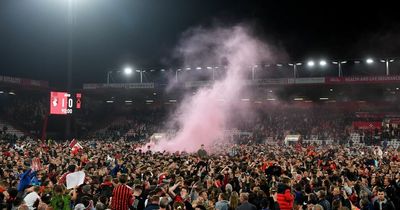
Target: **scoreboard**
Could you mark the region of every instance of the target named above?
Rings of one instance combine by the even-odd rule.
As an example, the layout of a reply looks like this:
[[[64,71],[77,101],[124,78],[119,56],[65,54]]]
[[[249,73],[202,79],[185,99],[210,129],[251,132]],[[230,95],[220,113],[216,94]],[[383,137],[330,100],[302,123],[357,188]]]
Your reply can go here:
[[[73,94],[66,92],[50,92],[50,114],[59,115],[63,115],[72,114],[74,110],[82,108],[81,107],[82,94],[80,93]]]

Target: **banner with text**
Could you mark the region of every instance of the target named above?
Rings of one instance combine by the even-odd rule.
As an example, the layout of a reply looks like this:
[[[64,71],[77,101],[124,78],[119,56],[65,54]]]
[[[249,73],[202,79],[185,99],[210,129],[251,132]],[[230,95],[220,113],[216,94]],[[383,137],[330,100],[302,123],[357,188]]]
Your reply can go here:
[[[352,123],[354,128],[366,130],[367,129],[381,129],[382,125],[382,122],[376,121],[369,122],[367,121],[356,121]]]
[[[14,77],[4,76],[0,76],[0,83],[6,83],[19,85],[24,86],[32,86],[46,88],[48,87],[48,83],[47,81],[43,81],[28,79]]]
[[[326,79],[325,83],[330,84],[362,84],[381,83],[386,83],[393,82],[397,83],[400,82],[400,76],[352,76],[348,77],[326,77]]]
[[[154,83],[118,83],[104,84],[95,83],[91,84],[85,84],[83,85],[83,89],[89,90],[90,89],[108,89],[106,88],[115,89],[153,89],[154,87]]]

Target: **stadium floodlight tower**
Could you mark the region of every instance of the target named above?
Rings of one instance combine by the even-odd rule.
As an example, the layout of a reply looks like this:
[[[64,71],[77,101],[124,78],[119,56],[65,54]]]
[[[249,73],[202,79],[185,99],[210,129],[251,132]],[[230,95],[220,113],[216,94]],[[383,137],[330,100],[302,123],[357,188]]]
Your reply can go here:
[[[178,69],[176,70],[175,71],[175,79],[177,83],[178,81],[178,72],[182,71],[180,70],[182,69]],[[186,68],[187,72],[188,71],[192,69],[189,67]]]
[[[296,78],[297,76],[297,66],[301,66],[303,64],[301,63],[290,63],[287,65],[292,66],[293,66],[293,77]]]
[[[315,64],[316,63],[312,60],[311,60],[307,62],[307,66],[309,67],[313,67]]]
[[[395,62],[394,61],[394,59],[384,59],[380,60],[381,62],[386,64],[386,75],[389,76],[390,74],[389,67],[389,63]]]
[[[129,76],[130,75],[131,75],[133,71],[132,72],[132,68],[128,67],[126,67],[122,70],[124,71],[120,70],[114,71],[108,71],[107,74],[107,84],[111,83],[110,82],[110,79],[111,75],[113,72],[118,73],[123,72],[124,74]]]
[[[342,72],[342,64],[344,64],[348,62],[346,61],[333,61],[332,64],[338,65],[338,77],[342,77],[343,73]]]
[[[252,74],[252,79],[254,82],[255,78],[255,71],[257,67],[258,69],[258,65],[253,65],[251,66]]]
[[[124,70],[124,72],[127,76],[128,75],[132,74],[132,69],[130,67],[126,67]]]
[[[143,81],[143,73],[147,72],[145,71],[147,70],[136,70],[137,73],[140,73],[140,83],[144,82]]]
[[[212,67],[213,66],[207,66],[206,69],[211,70],[212,70],[212,79],[214,82],[215,78],[215,70],[216,70],[220,67],[216,66]]]

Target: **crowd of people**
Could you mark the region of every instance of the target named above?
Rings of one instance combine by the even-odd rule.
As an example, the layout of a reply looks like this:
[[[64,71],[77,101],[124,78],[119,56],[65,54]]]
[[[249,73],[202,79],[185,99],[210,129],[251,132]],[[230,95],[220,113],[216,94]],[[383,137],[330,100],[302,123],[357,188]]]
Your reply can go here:
[[[348,141],[348,137],[351,125],[352,115],[335,112],[328,112],[324,109],[306,109],[296,108],[288,109],[283,109],[271,110],[263,111],[257,110],[257,117],[238,120],[227,126],[226,130],[235,130],[246,133],[251,135],[242,135],[239,140],[246,142],[249,141],[261,143],[268,139],[275,141],[284,139],[287,134],[299,134],[305,139],[332,140],[336,142],[344,142]],[[173,133],[175,128],[167,128],[162,123],[167,116],[166,112],[145,112],[148,113],[157,113],[143,117],[138,111],[131,114],[132,117],[124,117],[111,123],[105,128],[85,137],[100,139],[122,139],[134,141],[146,140],[155,132]]]
[[[165,122],[167,111],[162,109],[156,109],[144,112],[140,110],[117,110],[94,102],[92,109],[86,109],[76,117],[76,122],[82,129],[81,135],[85,140],[79,140],[80,148],[71,147],[68,142],[49,141],[45,142],[32,141],[8,135],[3,129],[0,136],[0,209],[50,209],[61,210],[76,209],[193,210],[272,210],[285,209],[335,210],[358,209],[373,210],[400,209],[400,152],[391,146],[378,147],[369,145],[378,144],[381,140],[399,137],[399,128],[390,124],[384,125],[382,130],[360,130],[362,140],[367,146],[352,145],[344,146],[348,141],[350,132],[355,132],[351,127],[352,122],[357,120],[351,113],[330,111],[325,108],[316,108],[286,107],[263,110],[257,110],[257,115],[233,123],[227,128],[239,131],[238,138],[231,141],[200,149],[198,153],[188,153],[181,151],[174,153],[152,151],[143,146],[153,133],[162,132],[173,134],[173,131],[166,131],[161,122]],[[25,123],[22,127],[39,131],[46,111],[40,109],[32,110],[28,107],[44,107],[44,100],[41,104],[20,104],[13,109],[4,108],[0,110],[3,116]],[[289,134],[299,134],[305,139],[333,140],[334,145],[321,147],[299,143],[293,146],[282,145],[282,140]],[[84,183],[67,190],[67,176],[80,170],[85,173]],[[99,113],[106,113],[102,117],[107,120],[105,128],[91,133],[100,123],[98,119]],[[111,123],[112,116],[121,118]],[[22,107],[25,111],[21,113],[17,107]],[[265,144],[267,139],[274,143]]]
[[[94,133],[85,136],[83,137],[87,139],[91,139],[116,140],[122,139],[130,141],[139,141],[148,139],[152,134],[162,130],[160,123],[166,115],[161,112],[155,111],[143,113],[139,111],[134,111],[128,115],[118,118],[111,123],[110,123],[104,128],[94,132]]]
[[[384,117],[377,119],[364,119],[356,115],[354,111],[333,110],[322,106],[318,108],[308,108],[290,107],[276,108],[265,110],[256,110],[254,116],[238,120],[232,120],[226,127],[226,131],[237,131],[242,134],[234,137],[236,142],[247,142],[264,143],[266,140],[271,141],[280,141],[288,135],[300,135],[303,140],[328,140],[340,144],[353,143],[351,137],[351,133],[358,133],[360,137],[359,142],[368,145],[375,145],[385,141],[400,140],[400,128],[399,124],[385,123]],[[146,140],[155,133],[172,133],[176,132],[178,128],[165,127],[167,115],[165,111],[159,111],[144,117],[138,112],[134,112],[131,117],[127,117],[119,121],[116,124],[112,123],[107,127],[91,136],[85,136],[85,138],[92,137],[99,139],[121,139],[133,141],[141,141]],[[358,121],[367,122],[382,122],[380,128],[355,128],[352,123]]]
[[[32,94],[28,96],[14,97],[8,97],[6,101],[4,99],[0,101],[0,113],[2,119],[12,123],[17,126],[33,134],[37,134],[40,132],[43,125],[43,121],[48,111],[46,107],[47,104],[45,98]]]
[[[258,111],[257,118],[246,123],[243,127],[243,122],[239,128],[250,131],[256,135],[260,139],[266,139],[269,137],[274,140],[280,140],[289,134],[299,134],[305,139],[310,139],[315,138],[319,140],[333,140],[338,142],[341,140],[346,139],[346,135],[349,131],[348,126],[351,125],[351,114],[347,114],[338,112],[331,112],[324,109],[318,109],[285,108],[281,109],[277,109],[264,111]]]
[[[253,142],[263,142],[267,139],[274,140],[280,140],[289,134],[299,134],[304,139],[331,140],[338,142],[345,143],[349,141],[350,132],[359,132],[365,142],[372,142],[387,139],[400,139],[400,126],[383,123],[383,129],[378,131],[372,130],[363,130],[355,131],[351,129],[353,121],[384,121],[384,118],[364,119],[357,118],[355,112],[360,111],[372,112],[376,110],[385,114],[386,107],[382,108],[378,105],[368,104],[362,107],[356,106],[347,109],[314,104],[309,106],[303,105],[272,105],[260,107],[251,107],[256,113],[254,117],[239,120],[234,124],[226,128],[252,133],[251,137],[243,136],[244,141],[249,140]],[[171,132],[170,130],[166,131],[163,122],[165,122],[172,108],[168,109],[164,106],[159,107],[155,105],[143,107],[115,106],[107,104],[90,97],[85,97],[85,106],[74,114],[71,121],[73,137],[85,138],[110,139],[116,140],[121,139],[136,141],[148,139],[154,132]],[[2,119],[23,131],[41,139],[43,128],[49,111],[47,102],[48,98],[43,95],[30,95],[24,96],[10,97],[5,101],[1,101],[0,112]],[[53,134],[62,134],[65,130],[64,120],[50,116],[47,124],[48,138],[57,139],[62,137]]]
[[[70,142],[51,142],[17,141],[15,145],[3,140],[0,144],[2,155],[0,159],[0,209],[113,209],[124,210],[128,209],[143,210],[163,209],[168,210],[250,210],[305,209],[332,210],[341,209],[392,210],[400,208],[400,151],[390,147],[383,150],[377,147],[367,147],[353,148],[337,145],[319,147],[298,145],[290,146],[274,144],[217,144],[211,148],[199,148],[198,153],[187,153],[183,151],[173,153],[152,151],[139,143],[122,140],[115,141],[81,140],[78,151],[71,147]],[[83,184],[66,189],[68,175],[81,170],[86,175]]]

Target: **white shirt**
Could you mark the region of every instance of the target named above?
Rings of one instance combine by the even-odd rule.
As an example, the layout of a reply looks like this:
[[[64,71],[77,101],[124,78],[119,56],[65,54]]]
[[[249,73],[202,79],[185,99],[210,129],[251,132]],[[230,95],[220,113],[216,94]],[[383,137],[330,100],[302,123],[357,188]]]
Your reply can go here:
[[[29,208],[31,210],[35,209],[33,207],[33,206],[37,199],[41,200],[40,199],[40,196],[36,193],[38,192],[30,192],[32,193],[27,194],[24,199],[24,201]]]

